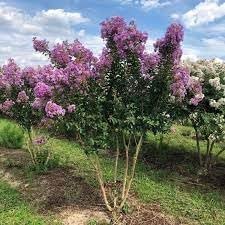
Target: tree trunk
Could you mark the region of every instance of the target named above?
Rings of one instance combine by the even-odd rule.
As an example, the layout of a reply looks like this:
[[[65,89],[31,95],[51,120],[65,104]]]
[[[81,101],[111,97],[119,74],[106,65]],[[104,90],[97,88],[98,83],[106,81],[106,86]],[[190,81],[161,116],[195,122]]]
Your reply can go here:
[[[201,167],[203,165],[201,152],[200,145],[200,139],[198,130],[196,126],[194,126],[195,133],[196,139],[196,144],[198,156],[199,164]]]

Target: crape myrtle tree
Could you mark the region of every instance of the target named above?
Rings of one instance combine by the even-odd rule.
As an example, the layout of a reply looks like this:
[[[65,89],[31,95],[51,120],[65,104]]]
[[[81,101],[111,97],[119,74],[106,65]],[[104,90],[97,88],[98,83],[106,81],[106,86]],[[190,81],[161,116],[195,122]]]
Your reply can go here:
[[[213,155],[214,145],[223,141],[225,137],[225,133],[224,129],[225,121],[224,115],[225,105],[225,64],[216,60],[199,60],[195,62],[187,61],[184,63],[189,67],[193,79],[190,84],[193,89],[202,91],[204,98],[199,105],[193,102],[192,107],[189,103],[189,94],[187,97],[186,105],[184,104],[186,114],[184,115],[189,117],[195,130],[197,151],[198,151],[199,162],[200,166],[203,166],[206,170],[210,170],[213,164],[215,163],[219,156],[225,149],[223,148],[218,152]],[[206,141],[206,149],[203,151],[201,151],[200,140]],[[202,86],[197,85],[201,82]],[[202,157],[202,152],[205,154]]]
[[[75,111],[75,105],[70,103],[67,99],[74,87],[78,85],[82,78],[79,76],[74,77],[72,71],[73,66],[68,63],[68,67],[60,66],[60,63],[65,63],[66,59],[60,45],[55,45],[52,51],[54,62],[57,66],[48,65],[46,66],[34,68],[28,67],[21,69],[11,58],[8,63],[9,64],[4,65],[1,70],[0,84],[1,94],[1,102],[0,106],[1,112],[18,122],[27,132],[29,138],[28,149],[34,166],[38,164],[38,157],[37,152],[40,148],[37,143],[43,144],[43,140],[39,141],[40,137],[36,138],[39,140],[33,140],[33,135],[32,128],[42,124],[45,125],[51,120],[57,120],[62,118],[68,116]],[[34,48],[43,52],[45,51],[49,52],[47,42],[34,39]],[[74,48],[75,44],[79,49],[79,43],[77,42],[70,48]],[[80,65],[76,62],[76,67],[78,71]],[[59,61],[57,61],[57,56],[60,55]],[[89,70],[85,73],[89,76]],[[74,86],[71,85],[72,82]]]
[[[77,39],[72,43],[65,41],[61,43],[56,44],[50,49],[46,40],[39,40],[35,37],[33,40],[34,49],[48,56],[53,65],[45,67],[45,78],[42,82],[56,90],[51,98],[52,102],[56,102],[68,112],[62,119],[58,121],[61,126],[66,126],[65,129],[70,130],[73,126],[79,135],[83,135],[83,131],[82,127],[85,119],[89,119],[85,115],[85,110],[92,110],[93,105],[91,106],[87,99],[89,87],[89,80],[95,79],[96,74],[95,69],[95,65],[97,61],[97,58],[93,56],[93,53],[82,45]],[[40,96],[42,100],[42,96]]]
[[[122,17],[114,17],[105,21],[101,25],[101,35],[106,44],[101,56],[97,64],[97,71],[99,75],[99,80],[104,98],[103,105],[104,120],[107,124],[109,136],[114,138],[114,144],[109,147],[114,146],[116,151],[114,173],[114,186],[112,183],[109,197],[107,197],[99,161],[97,157],[95,165],[101,187],[107,208],[115,215],[120,212],[127,200],[134,176],[138,156],[141,149],[144,137],[149,130],[153,130],[155,133],[159,132],[163,133],[175,117],[173,114],[173,108],[180,106],[188,92],[191,96],[191,103],[198,104],[202,99],[202,93],[192,89],[189,84],[192,79],[187,68],[181,65],[181,55],[182,57],[181,43],[183,39],[183,27],[178,24],[173,24],[168,28],[164,38],[158,40],[155,44],[155,52],[151,54],[147,53],[145,45],[147,40],[147,34],[139,31],[133,22],[127,24]],[[121,155],[125,155],[125,167],[123,175],[121,180],[121,173],[117,173],[118,167],[118,160]]]
[[[197,105],[203,98],[201,90],[201,85],[199,81],[196,81],[196,85],[200,86],[199,90],[192,88],[191,84],[193,80],[187,67],[181,64],[182,50],[182,44],[184,33],[183,27],[179,24],[175,23],[169,26],[164,37],[157,40],[154,46],[155,49],[154,60],[149,61],[149,58],[142,60],[147,67],[152,65],[152,62],[156,62],[153,72],[148,69],[148,76],[151,81],[149,90],[148,105],[151,105],[151,112],[149,116],[151,119],[151,129],[154,134],[160,133],[160,142],[159,146],[161,147],[163,135],[168,131],[174,121],[180,118],[180,108],[183,104],[183,102],[188,93],[190,98],[189,105]],[[153,55],[151,55],[151,60]]]
[[[46,45],[45,49],[42,48],[47,41],[34,39],[34,46],[36,50],[49,56],[55,69],[63,70],[64,76],[72,77],[68,85],[62,84],[62,89],[59,95],[52,96],[52,99],[65,98],[60,100],[62,105],[68,102],[76,105],[76,111],[64,120],[72,120],[77,129],[80,133],[82,141],[85,146],[86,152],[95,169],[100,186],[107,209],[112,212],[114,219],[121,210],[126,202],[134,175],[138,154],[141,148],[143,137],[148,129],[148,117],[150,108],[145,106],[146,92],[146,88],[148,83],[142,73],[142,66],[141,59],[145,49],[144,45],[147,39],[147,34],[140,32],[133,23],[127,25],[121,17],[116,17],[102,23],[102,37],[106,42],[106,46],[98,60],[94,58],[90,51],[80,46],[77,49],[78,41],[71,45],[66,42],[56,45],[50,50]],[[114,174],[114,180],[109,191],[107,188],[103,176],[99,158],[99,150],[105,148],[112,148],[116,145],[116,156]],[[126,152],[126,163],[122,184],[119,181],[118,174],[118,162],[120,154],[120,148]],[[129,153],[131,146],[131,140],[135,143],[134,147],[133,164],[129,171]]]
[[[42,118],[42,114],[38,110],[34,110],[32,105],[35,98],[34,93],[34,87],[38,81],[38,77],[35,70],[31,67],[29,67],[22,69],[17,65],[13,59],[9,59],[7,64],[1,68],[0,81],[1,100],[0,107],[1,113],[14,120],[19,124],[27,131],[29,139],[28,148],[33,164],[37,164],[36,160],[35,153],[33,145],[32,132],[32,127],[38,124]]]
[[[113,137],[113,146],[115,146],[116,152],[114,172],[114,184],[111,184],[110,193],[106,193],[106,188],[105,188],[101,170],[97,156],[95,165],[102,191],[105,198],[105,202],[108,209],[112,212],[115,220],[117,214],[121,211],[128,197],[134,175],[137,160],[142,144],[144,135],[149,128],[149,120],[148,116],[151,108],[146,106],[148,82],[143,75],[142,71],[145,65],[141,63],[145,53],[145,44],[147,40],[147,34],[139,31],[133,22],[127,24],[122,17],[115,17],[105,21],[101,25],[101,35],[106,44],[97,66],[99,73],[100,84],[103,91],[104,98],[103,107],[104,119],[107,123],[109,136]],[[125,168],[121,180],[121,173],[118,173],[118,162],[122,151],[125,156]],[[130,160],[131,149],[133,149],[132,160],[132,165],[129,164]]]
[[[168,29],[164,38],[157,41],[155,45],[155,52],[151,54],[147,53],[145,47],[147,39],[147,34],[139,31],[133,22],[127,24],[122,17],[114,17],[105,21],[101,25],[101,35],[105,43],[102,53],[97,60],[89,50],[83,47],[79,41],[72,43],[65,42],[57,44],[50,49],[46,40],[33,39],[35,50],[49,56],[53,66],[44,67],[45,78],[42,82],[56,92],[52,92],[50,105],[55,102],[70,113],[62,119],[75,126],[80,135],[88,156],[95,169],[105,204],[107,208],[112,214],[115,221],[125,204],[127,200],[135,172],[135,168],[144,137],[149,129],[156,133],[165,129],[168,118],[171,112],[170,106],[181,103],[188,92],[190,76],[186,68],[180,66],[181,50],[181,42],[183,38],[183,28],[178,24],[172,24]],[[114,178],[112,183],[107,183],[104,179],[99,156],[101,149],[115,149],[115,155]],[[125,155],[124,171],[118,171],[119,157]],[[192,90],[189,90],[195,100],[197,93]],[[41,103],[43,96],[39,95],[35,99]],[[48,117],[54,117],[54,109],[52,114],[47,111]]]

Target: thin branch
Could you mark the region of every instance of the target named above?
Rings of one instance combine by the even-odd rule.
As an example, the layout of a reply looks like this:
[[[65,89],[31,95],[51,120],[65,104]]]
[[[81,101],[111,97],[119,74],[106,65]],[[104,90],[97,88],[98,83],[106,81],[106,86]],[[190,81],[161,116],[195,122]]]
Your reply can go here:
[[[118,164],[119,155],[120,153],[119,146],[118,135],[116,135],[116,158],[114,172],[114,183],[116,183],[117,179]]]
[[[103,197],[103,198],[105,205],[110,212],[114,211],[113,210],[109,203],[106,193],[106,192],[103,179],[101,169],[99,160],[97,155],[95,153],[95,161],[94,163],[90,157],[89,158],[92,164],[95,169],[97,177],[100,187]]]

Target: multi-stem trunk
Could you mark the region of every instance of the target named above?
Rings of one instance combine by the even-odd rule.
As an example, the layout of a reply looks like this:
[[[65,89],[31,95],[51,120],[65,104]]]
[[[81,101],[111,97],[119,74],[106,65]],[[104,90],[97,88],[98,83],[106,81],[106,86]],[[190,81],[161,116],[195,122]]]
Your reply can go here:
[[[98,181],[106,208],[112,213],[112,216],[113,224],[117,224],[118,216],[118,215],[121,211],[128,198],[132,183],[134,178],[135,172],[138,156],[140,152],[143,140],[143,135],[140,136],[138,140],[139,141],[135,140],[135,152],[133,156],[131,169],[129,174],[129,154],[131,139],[131,134],[126,144],[125,135],[123,137],[123,142],[125,149],[126,157],[124,174],[123,179],[123,184],[120,191],[121,195],[122,196],[118,197],[118,193],[112,195],[114,199],[109,200],[109,198],[110,194],[106,192],[108,191],[105,184],[103,177],[103,175],[99,159],[97,155],[98,154],[94,154],[94,158],[90,157],[90,160],[95,170]],[[117,148],[116,153],[116,159],[114,171],[114,182],[116,185],[117,181],[118,171],[119,149],[119,143],[117,138],[116,140],[116,144]]]
[[[143,138],[143,134],[141,134],[141,135],[138,142],[137,143],[135,148],[135,152],[133,157],[133,161],[130,174],[127,184],[125,191],[125,193],[122,199],[121,200],[121,205],[120,203],[119,209],[122,209],[128,198],[128,196],[130,191],[131,185],[133,181],[136,167],[138,157],[142,146]]]

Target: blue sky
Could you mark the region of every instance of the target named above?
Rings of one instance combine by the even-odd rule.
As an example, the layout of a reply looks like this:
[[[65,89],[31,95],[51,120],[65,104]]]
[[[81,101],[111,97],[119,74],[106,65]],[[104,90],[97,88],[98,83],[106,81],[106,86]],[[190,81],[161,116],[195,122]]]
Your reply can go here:
[[[185,28],[185,39],[183,44],[184,58],[190,58],[194,60],[201,58],[219,58],[225,60],[225,0],[123,0],[65,0],[61,1],[53,0],[6,0],[0,3],[0,63],[2,64],[10,57],[15,58],[17,62],[24,65],[41,64],[45,64],[47,59],[43,56],[33,51],[32,46],[32,37],[36,36],[41,38],[45,38],[54,43],[64,40],[73,40],[77,38],[87,46],[93,50],[95,54],[100,54],[103,43],[99,35],[100,29],[99,23],[106,18],[119,15],[125,17],[127,21],[135,20],[140,30],[149,32],[149,38],[147,46],[150,52],[152,49],[152,44],[158,38],[162,37],[168,25],[174,21],[177,21],[183,24]]]

